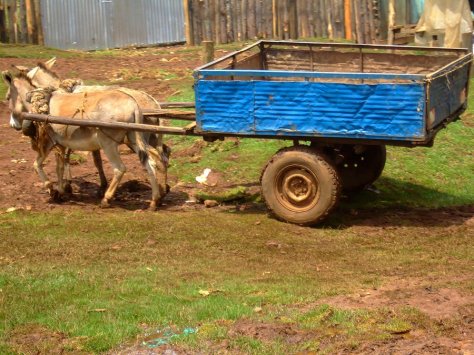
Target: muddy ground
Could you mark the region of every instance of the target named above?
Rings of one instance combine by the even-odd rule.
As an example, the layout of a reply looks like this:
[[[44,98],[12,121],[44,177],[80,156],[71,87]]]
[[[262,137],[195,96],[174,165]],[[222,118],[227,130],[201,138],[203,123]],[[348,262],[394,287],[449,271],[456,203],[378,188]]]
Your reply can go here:
[[[392,282],[378,289],[361,290],[357,294],[326,299],[320,302],[342,308],[364,308],[410,306],[417,308],[440,323],[453,319],[460,320],[451,331],[452,337],[439,336],[428,331],[415,334],[402,334],[391,340],[367,344],[358,349],[359,353],[398,354],[474,354],[474,298],[451,287],[432,288],[429,279],[399,279],[395,277]],[[67,210],[95,211],[98,207],[98,176],[90,156],[86,154],[79,164],[73,166],[73,194],[60,204],[52,202],[32,168],[35,154],[30,147],[29,139],[8,127],[9,114],[5,102],[0,102],[0,212],[12,208],[21,208],[34,211]],[[155,68],[179,70],[190,75],[190,69],[199,66],[199,59],[194,56],[177,59],[177,54],[149,55],[145,53],[139,57],[81,58],[60,59],[55,70],[63,77],[80,77],[85,80],[109,81],[114,77],[119,85],[135,72],[142,79],[127,81],[125,86],[145,90],[162,102],[176,91],[164,80],[158,80],[152,74],[148,77],[143,68]],[[362,212],[352,218],[351,227],[372,236],[383,235],[390,229],[397,228],[396,220],[403,221],[403,225],[414,226],[422,233],[429,234],[433,225],[446,229],[447,234],[453,226],[466,225],[468,232],[472,233],[474,226],[474,206],[458,208],[447,208],[434,211],[418,210],[379,211],[376,216],[370,211]],[[146,208],[150,193],[147,175],[134,155],[125,146],[121,154],[128,169],[113,204],[114,208],[126,210],[140,210]],[[311,337],[295,324],[288,325],[239,321],[229,331],[229,338],[243,335],[266,341],[282,337],[290,342]],[[204,206],[186,203],[196,186],[190,185],[178,185],[179,177],[170,175],[170,184],[173,188],[164,203],[163,209],[174,210],[206,208]],[[38,344],[45,341],[56,344],[58,349],[66,348],[65,336],[59,333],[50,333],[38,328],[29,330],[30,338],[23,336],[18,342]],[[4,70],[12,64],[35,65],[37,60],[25,59],[1,59],[0,69]],[[116,352],[141,354],[162,353],[165,349],[150,350],[139,345]],[[54,164],[52,155],[46,165],[46,171],[54,178]],[[216,352],[227,352],[226,343],[216,345]],[[110,177],[110,167],[106,160],[104,167]],[[129,68],[126,73],[118,71],[117,68]],[[435,284],[440,284],[442,280],[437,279]]]

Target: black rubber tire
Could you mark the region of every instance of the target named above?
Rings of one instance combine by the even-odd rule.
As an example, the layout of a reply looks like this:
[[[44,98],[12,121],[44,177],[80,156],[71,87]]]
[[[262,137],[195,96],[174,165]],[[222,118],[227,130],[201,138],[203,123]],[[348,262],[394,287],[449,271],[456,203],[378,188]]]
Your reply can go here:
[[[262,195],[270,212],[280,220],[304,226],[314,225],[325,219],[336,206],[340,198],[341,186],[337,171],[332,165],[331,160],[322,153],[307,146],[295,146],[288,148],[284,148],[274,155],[264,168],[260,179]],[[305,198],[301,201],[297,201],[301,198]]]
[[[376,181],[381,175],[384,169],[386,161],[386,149],[385,145],[370,145],[360,146],[346,145],[335,149],[331,154],[335,161],[337,170],[341,180],[343,191],[347,193],[355,193],[359,192]]]

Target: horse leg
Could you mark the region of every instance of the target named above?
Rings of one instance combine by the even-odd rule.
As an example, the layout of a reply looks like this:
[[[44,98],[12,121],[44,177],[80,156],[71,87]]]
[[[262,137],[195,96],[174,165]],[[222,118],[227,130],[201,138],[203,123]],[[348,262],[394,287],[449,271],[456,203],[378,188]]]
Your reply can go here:
[[[161,201],[168,192],[167,177],[167,169],[160,152],[156,149],[152,148],[148,150],[149,157],[146,163],[146,167],[149,177],[150,183],[152,187],[152,199],[150,203],[150,209],[155,211],[157,207],[161,202]]]
[[[73,192],[72,189],[72,178],[70,164],[70,156],[72,152],[73,151],[69,148],[68,147],[65,151],[64,158],[64,167],[65,177],[64,188],[64,192],[70,194]]]
[[[115,142],[110,141],[102,145],[104,152],[113,168],[113,177],[111,182],[105,193],[104,197],[101,202],[101,206],[104,208],[110,207],[109,201],[112,199],[121,180],[126,171],[126,168],[122,161],[119,153],[118,146]]]
[[[37,156],[33,165],[34,169],[38,175],[44,186],[48,191],[50,196],[54,199],[57,197],[58,192],[54,189],[53,185],[46,174],[43,167],[44,162],[50,153],[53,146],[52,144],[48,144],[43,150],[39,149]]]
[[[64,195],[65,189],[64,173],[66,164],[65,163],[65,149],[61,147],[59,152],[56,152],[56,170],[58,182],[57,181],[58,187],[59,197],[63,195]]]
[[[98,197],[103,197],[108,185],[107,179],[104,172],[100,150],[97,150],[92,152],[94,163],[96,167],[99,174],[100,182],[100,187],[98,193]]]

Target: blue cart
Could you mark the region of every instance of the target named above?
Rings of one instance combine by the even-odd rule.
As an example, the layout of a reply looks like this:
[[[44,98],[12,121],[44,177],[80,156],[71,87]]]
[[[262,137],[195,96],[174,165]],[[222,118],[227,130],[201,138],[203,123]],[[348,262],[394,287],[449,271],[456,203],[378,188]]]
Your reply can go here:
[[[342,191],[349,193],[359,191],[376,180],[384,169],[386,157],[385,145],[415,146],[431,146],[437,133],[449,123],[457,119],[466,108],[472,55],[465,49],[454,49],[282,41],[260,41],[244,49],[235,52],[195,70],[195,103],[164,103],[161,110],[143,111],[149,122],[157,122],[162,117],[192,121],[187,127],[166,127],[149,124],[121,124],[30,114],[24,114],[25,119],[52,123],[136,130],[155,133],[202,136],[206,140],[211,141],[231,136],[291,140],[295,145],[279,151],[272,157],[263,170],[261,177],[262,194],[270,211],[279,219],[303,225],[310,225],[320,222],[335,208]],[[195,113],[169,110],[177,107],[196,107]]]
[[[194,133],[210,140],[231,136],[254,138],[286,139],[294,141],[294,147],[283,149],[274,155],[263,170],[261,177],[262,193],[268,207],[279,219],[303,225],[315,224],[325,218],[336,205],[342,191],[355,192],[374,182],[382,173],[386,157],[385,145],[416,146],[431,146],[438,131],[457,118],[466,109],[472,56],[467,49],[452,49],[282,41],[261,41],[195,70],[196,122]]]

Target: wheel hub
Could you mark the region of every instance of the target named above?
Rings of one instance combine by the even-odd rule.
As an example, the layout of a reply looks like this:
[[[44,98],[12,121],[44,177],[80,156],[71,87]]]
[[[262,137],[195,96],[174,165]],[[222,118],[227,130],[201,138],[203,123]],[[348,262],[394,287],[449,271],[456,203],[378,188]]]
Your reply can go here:
[[[280,176],[280,196],[281,200],[288,208],[297,212],[308,210],[317,202],[318,196],[318,184],[316,178],[306,170],[294,167]]]

